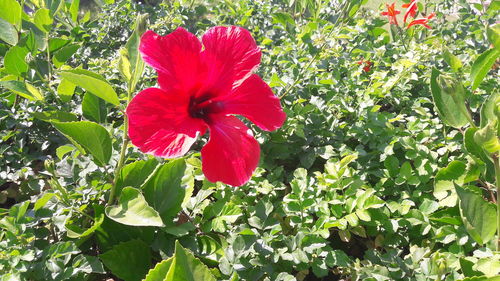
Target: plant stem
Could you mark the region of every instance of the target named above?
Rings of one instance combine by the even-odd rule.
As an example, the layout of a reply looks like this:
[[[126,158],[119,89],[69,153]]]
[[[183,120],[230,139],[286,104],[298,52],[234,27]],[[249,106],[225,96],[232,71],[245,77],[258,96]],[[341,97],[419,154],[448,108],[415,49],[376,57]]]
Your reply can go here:
[[[498,156],[498,154],[494,154],[493,157],[494,164],[495,170],[496,185],[497,197],[497,203],[496,201],[497,207],[497,251],[500,251],[500,162]]]
[[[124,133],[123,140],[121,148],[120,157],[115,170],[114,178],[110,192],[109,198],[107,204],[109,205],[113,204],[114,199],[116,191],[116,183],[117,181],[122,168],[125,161],[125,157],[126,151],[129,141],[127,134],[128,130],[128,119],[126,115],[125,114],[124,121]]]
[[[48,83],[50,87],[51,73],[51,67],[50,56],[49,39],[49,34],[47,31],[46,35],[46,39],[47,45],[46,49],[47,55],[47,61],[48,79]]]
[[[129,143],[128,132],[128,118],[126,114],[124,114],[123,136],[123,140],[121,148],[119,160],[116,167],[114,175],[114,179],[110,190],[110,194],[108,200],[107,205],[110,205],[114,203],[116,192],[116,185],[118,178],[123,166],[125,161],[126,151]],[[133,90],[129,84],[128,90],[128,94],[126,104],[126,108],[131,99]]]

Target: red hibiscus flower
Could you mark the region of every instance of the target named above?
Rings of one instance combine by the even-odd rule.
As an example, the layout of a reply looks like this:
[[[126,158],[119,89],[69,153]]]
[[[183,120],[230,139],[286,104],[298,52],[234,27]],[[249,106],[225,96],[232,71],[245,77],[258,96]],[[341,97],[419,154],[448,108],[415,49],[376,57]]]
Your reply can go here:
[[[370,60],[366,61],[362,59],[356,63],[359,65],[364,64],[363,71],[365,72],[369,72],[371,71],[371,67],[373,64]]]
[[[410,3],[404,4],[402,6],[403,8],[407,8],[407,10],[404,16],[404,23],[408,22],[407,21],[407,19],[410,15],[413,18],[415,18],[417,11],[418,7],[417,4],[417,0],[411,0]]]
[[[412,21],[408,24],[407,28],[410,28],[411,26],[418,25],[423,25],[425,28],[430,29],[431,29],[431,26],[428,25],[428,23],[435,15],[435,13],[431,13],[429,16],[422,18],[416,19]]]
[[[166,158],[172,158],[184,155],[199,136],[209,130],[210,134],[209,140],[201,151],[203,171],[207,179],[213,182],[219,181],[236,187],[247,182],[258,165],[260,154],[260,147],[248,127],[233,114],[244,116],[263,130],[271,131],[281,127],[286,118],[279,101],[270,88],[259,76],[253,73],[260,63],[261,52],[251,34],[243,28],[232,26],[211,28],[204,35],[201,42],[196,36],[181,28],[165,36],[160,36],[152,31],[146,31],[142,37],[139,49],[145,62],[152,66],[158,73],[159,88],[149,88],[142,91],[132,99],[126,111],[129,121],[128,133],[132,143],[143,152]]]
[[[395,24],[398,25],[397,19],[396,16],[401,13],[399,12],[401,11],[395,10],[395,3],[394,3],[390,5],[388,4],[386,4],[387,10],[386,12],[382,12],[381,15],[388,16],[390,25],[391,24]]]

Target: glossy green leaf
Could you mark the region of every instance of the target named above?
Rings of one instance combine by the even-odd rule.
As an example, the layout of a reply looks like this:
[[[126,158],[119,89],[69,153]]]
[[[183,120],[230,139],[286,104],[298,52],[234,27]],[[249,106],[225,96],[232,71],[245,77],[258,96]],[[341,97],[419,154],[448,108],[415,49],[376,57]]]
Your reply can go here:
[[[25,58],[29,52],[28,49],[18,46],[14,46],[9,49],[5,55],[4,60],[4,65],[7,72],[14,75],[19,76],[23,76],[28,70],[28,65],[25,60]]]
[[[93,273],[105,274],[106,273],[102,264],[98,258],[94,256],[90,256],[81,254],[75,257],[71,265],[75,272],[83,272],[88,274]]]
[[[151,266],[151,251],[148,245],[140,240],[132,240],[116,245],[110,250],[98,256],[106,267],[116,276],[125,281],[138,281],[143,279]]]
[[[12,80],[10,81],[0,81],[0,87],[3,87],[22,97],[26,98],[30,100],[43,100],[44,98],[40,92],[33,86],[27,83],[19,81]]]
[[[39,30],[46,33],[50,32],[53,21],[53,19],[50,13],[50,10],[45,8],[40,8],[42,9],[37,10],[34,16],[34,23]]]
[[[53,53],[59,50],[63,47],[67,45],[71,42],[71,40],[58,37],[54,37],[56,38],[50,38],[48,43],[50,52]]]
[[[66,61],[78,50],[80,46],[76,44],[71,44],[63,47],[54,53],[52,59],[54,65],[58,68],[65,64]]]
[[[107,114],[107,110],[106,105],[104,101],[98,97],[88,92],[84,96],[82,102],[82,112],[84,117],[92,121],[99,123],[104,123],[106,119]]]
[[[18,29],[16,30],[20,30],[21,26],[21,19],[22,21],[21,14],[21,6],[19,2],[15,0],[0,0],[0,18],[8,22],[13,25]]]
[[[94,233],[99,226],[103,223],[104,219],[104,214],[102,213],[98,215],[97,215],[94,220],[92,225],[88,228],[83,228],[78,224],[74,224],[66,223],[65,226],[67,232],[67,236],[70,238],[77,238],[81,239],[86,238]]]
[[[452,207],[456,205],[457,196],[455,190],[455,183],[459,184],[463,184],[463,180],[465,176],[466,170],[466,164],[461,161],[456,160],[449,163],[447,167],[440,169],[436,175],[434,182],[434,190],[433,194],[439,202],[440,206],[448,206]]]
[[[75,23],[79,22],[78,21],[78,15],[80,3],[80,0],[74,0],[72,1],[71,2],[71,6],[70,4],[69,12],[71,16],[71,20]]]
[[[455,128],[460,128],[469,122],[465,116],[464,116],[458,108],[452,96],[447,94],[442,91],[438,84],[437,79],[440,74],[438,70],[434,68],[431,75],[431,90],[433,98],[434,104],[440,117],[446,124]]]
[[[194,183],[194,179],[192,173],[186,164],[184,158],[173,160],[161,166],[151,179],[143,187],[145,198],[154,209],[160,214],[162,218],[167,219],[173,217],[181,210],[181,206],[187,194],[191,193]]]
[[[135,88],[144,70],[144,62],[139,52],[140,39],[142,35],[146,29],[146,23],[148,16],[148,14],[137,15],[134,31],[128,40],[124,48],[120,51],[120,55],[118,63],[118,67],[121,74],[126,79],[129,86],[129,90],[133,91]]]
[[[490,42],[495,48],[500,49],[500,23],[497,23],[493,25],[488,27],[487,30],[487,35]]]
[[[474,135],[474,140],[479,146],[483,148],[485,152],[489,155],[494,155],[500,151],[500,141],[498,137],[498,120],[488,121],[488,123],[486,126],[478,130]]]
[[[41,51],[46,49],[48,42],[47,42],[45,33],[38,28],[34,23],[26,21],[23,21],[23,29],[29,30],[31,32],[33,36],[32,40],[36,41],[35,42],[34,45],[36,46],[37,50]]]
[[[500,100],[500,94],[498,91],[490,94],[490,95],[484,102],[481,107],[480,114],[481,119],[480,121],[480,125],[481,127],[485,127],[488,123],[489,121],[493,121],[498,119],[495,113],[495,109],[497,106],[497,104]]]
[[[150,270],[143,281],[164,281],[169,270],[175,257],[171,257],[156,264],[154,268]]]
[[[50,13],[51,16],[53,17],[57,15],[60,10],[61,10],[65,3],[65,1],[63,0],[49,0],[51,1],[46,1],[46,4],[49,9]]]
[[[62,79],[60,83],[57,88],[57,92],[62,102],[67,102],[71,100],[76,88],[76,85],[72,83],[65,79]]]
[[[500,48],[494,48],[486,51],[479,56],[476,60],[472,66],[470,75],[470,79],[472,84],[472,90],[475,90],[483,80],[497,59],[500,55]]]
[[[446,62],[451,68],[452,70],[456,72],[462,67],[462,63],[460,59],[454,55],[446,48],[445,48],[443,53],[443,57]]]
[[[106,207],[106,215],[110,218],[122,224],[136,226],[163,226],[163,223],[157,211],[150,206],[145,199],[140,190],[130,187],[124,187],[121,192],[118,205]]]
[[[112,149],[111,138],[107,130],[99,124],[87,121],[81,121],[77,122],[52,122],[53,126],[74,143],[82,147],[93,156],[96,164],[100,166],[104,166],[108,163],[111,156]]]
[[[182,245],[176,240],[174,258],[171,264],[168,272],[164,280],[167,281],[175,281],[179,280],[188,281],[215,281],[216,279],[206,265],[205,265],[190,252],[182,247]]]
[[[128,186],[137,188],[141,188],[146,181],[153,173],[157,167],[159,162],[154,158],[150,159],[133,162],[124,166],[120,172],[119,176],[117,180],[116,185],[118,189]]]
[[[464,135],[464,145],[467,151],[484,162],[486,165],[486,174],[487,178],[493,180],[494,176],[494,168],[492,159],[488,156],[479,144],[478,144],[474,138],[475,133],[480,129],[478,128],[468,128]]]
[[[101,76],[97,74],[87,70],[79,69],[72,69],[74,70],[61,71],[60,73],[61,77],[99,97],[108,102],[115,105],[119,105],[119,101],[118,97],[116,93],[109,83]]]
[[[468,232],[476,242],[482,245],[490,240],[494,237],[496,230],[496,209],[495,205],[484,200],[481,195],[456,185],[455,188],[459,198],[459,203],[462,219]]]
[[[78,121],[78,120],[77,116],[71,113],[62,111],[47,111],[43,112],[37,112],[33,113],[33,116],[38,119],[47,122],[71,122]]]
[[[0,18],[0,40],[2,40],[8,44],[15,46],[18,42],[18,34],[14,26],[10,23]]]

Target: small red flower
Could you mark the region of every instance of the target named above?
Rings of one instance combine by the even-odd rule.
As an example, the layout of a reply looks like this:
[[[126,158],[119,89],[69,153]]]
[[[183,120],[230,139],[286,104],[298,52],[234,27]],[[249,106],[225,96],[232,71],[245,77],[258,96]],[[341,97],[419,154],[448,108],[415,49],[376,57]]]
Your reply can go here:
[[[395,10],[395,3],[394,3],[390,5],[388,4],[386,4],[387,10],[386,12],[382,12],[381,15],[388,16],[390,25],[391,24],[395,24],[398,25],[397,19],[396,16],[401,13],[399,12],[401,11]]]
[[[410,28],[411,26],[418,25],[423,25],[425,28],[430,29],[431,29],[431,26],[428,25],[428,22],[436,15],[435,13],[431,13],[429,16],[422,18],[416,19],[412,21],[408,24],[407,28]]]
[[[366,65],[363,67],[363,71],[366,72],[370,72],[371,70],[371,66],[374,64],[370,61],[366,61],[362,59],[356,63],[359,65],[364,64]]]
[[[404,23],[408,22],[407,21],[407,19],[410,15],[413,18],[415,18],[418,8],[417,4],[417,0],[411,0],[410,3],[404,4],[402,6],[403,8],[407,8],[407,10],[404,16]]]
[[[259,76],[253,73],[260,63],[261,51],[248,31],[240,27],[224,27],[218,26],[208,30],[202,38],[202,42],[194,35],[180,27],[166,36],[160,36],[149,30],[142,36],[139,49],[145,62],[152,66],[158,73],[159,88],[149,88],[142,91],[133,98],[126,111],[129,121],[128,133],[132,143],[143,152],[166,158],[180,157],[186,153],[199,135],[203,135],[208,128],[210,132],[209,140],[201,151],[203,171],[208,180],[213,182],[220,181],[233,186],[238,186],[247,182],[258,165],[260,154],[260,147],[248,127],[232,114],[242,115],[264,130],[271,131],[281,127],[286,118],[279,101],[270,88]]]

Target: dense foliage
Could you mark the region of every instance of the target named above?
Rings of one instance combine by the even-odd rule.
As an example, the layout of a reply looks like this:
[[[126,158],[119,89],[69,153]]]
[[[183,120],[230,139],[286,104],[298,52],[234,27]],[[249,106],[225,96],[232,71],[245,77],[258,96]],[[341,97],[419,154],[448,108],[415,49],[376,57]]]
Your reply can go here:
[[[418,1],[419,18],[435,12],[428,29],[420,25],[388,24],[385,2],[353,0],[263,1],[147,1],[14,0],[0,0],[0,275],[2,280],[205,280],[493,280],[500,274],[500,253],[497,248],[496,177],[500,177],[498,127],[498,59],[500,52],[498,19],[499,1],[471,4],[464,0]],[[185,157],[169,160],[145,155],[127,141],[124,111],[131,98],[142,89],[156,86],[156,72],[143,64],[137,48],[141,36],[147,28],[164,35],[181,26],[199,36],[216,25],[235,25],[247,28],[262,49],[262,62],[257,72],[273,89],[288,116],[285,125],[275,132],[264,132],[248,122],[261,146],[260,164],[248,183],[237,188],[207,181],[202,172],[199,152],[207,136],[197,143]]]

